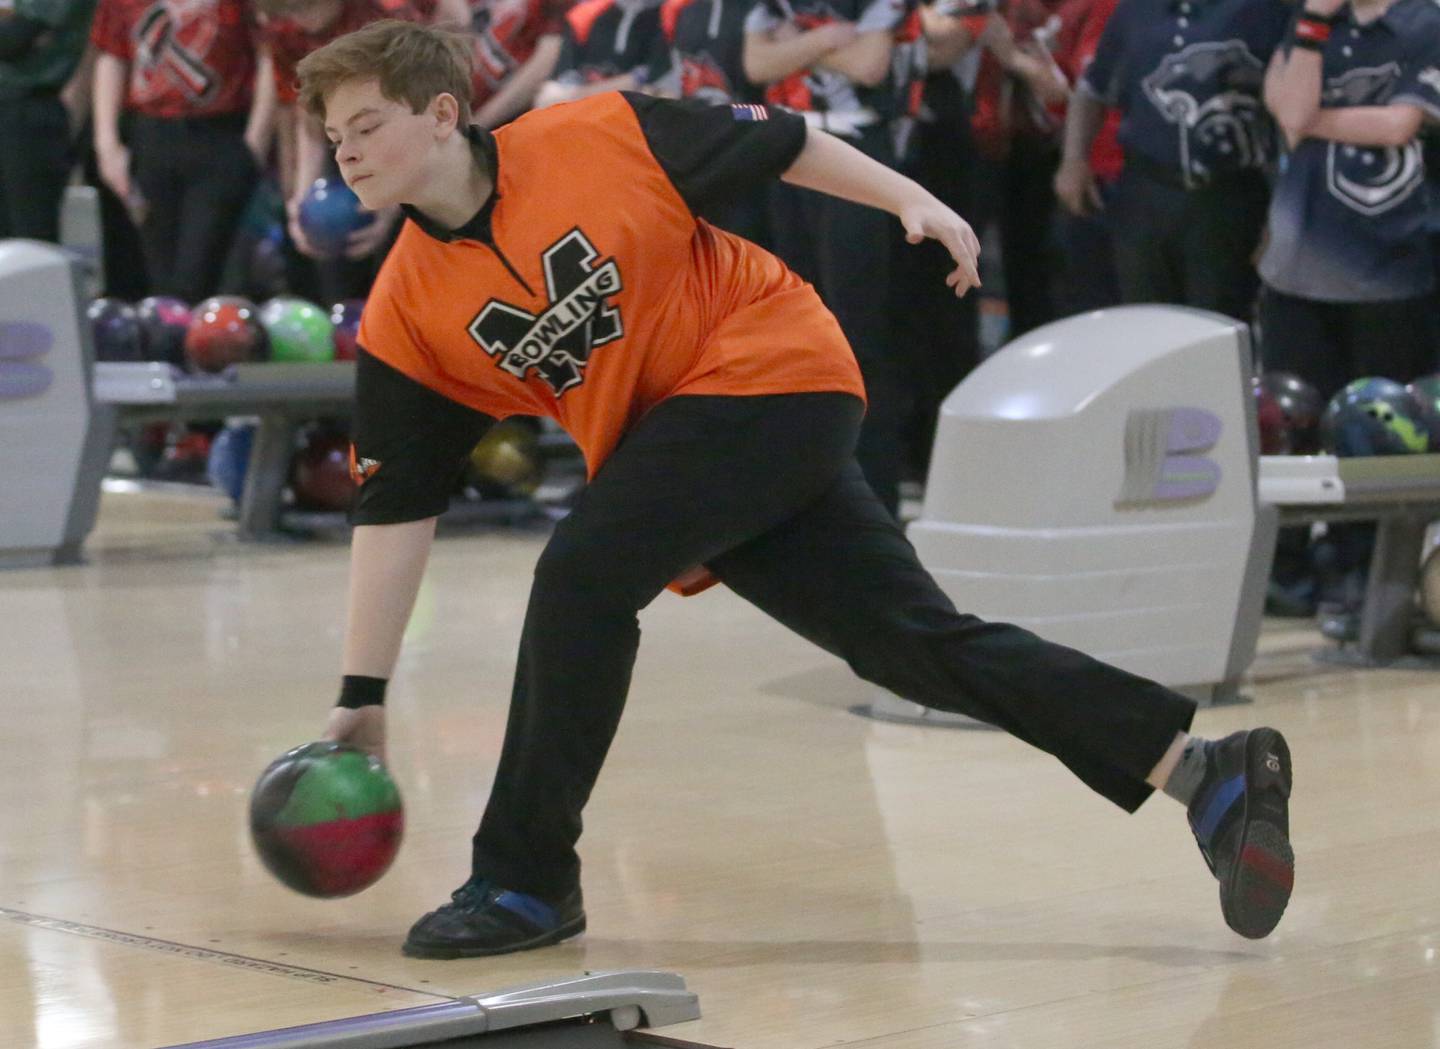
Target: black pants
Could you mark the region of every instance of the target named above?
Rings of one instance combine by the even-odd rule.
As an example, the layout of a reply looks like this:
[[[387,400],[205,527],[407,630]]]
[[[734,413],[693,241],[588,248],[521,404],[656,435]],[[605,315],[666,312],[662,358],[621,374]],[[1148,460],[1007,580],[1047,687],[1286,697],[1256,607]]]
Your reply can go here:
[[[943,279],[955,266],[946,248],[937,241],[926,240],[916,245],[906,243],[896,227],[891,293],[894,340],[910,392],[903,430],[909,472],[922,479],[927,473],[940,407],[945,397],[980,361],[978,291],[958,299]],[[935,114],[935,120],[917,123],[902,171],[967,220],[973,221],[975,153],[960,87],[949,73],[933,75],[926,80],[926,104]]]
[[[1114,243],[1116,271],[1124,301],[1131,303],[1162,303],[1208,309],[1240,320],[1251,317],[1259,282],[1252,260],[1266,216],[1269,194],[1262,177],[1257,173],[1190,190],[1157,179],[1130,157],[1108,211]]]
[[[1261,299],[1262,355],[1265,370],[1292,371],[1314,384],[1327,399],[1355,378],[1381,376],[1404,383],[1440,369],[1440,321],[1432,296],[1384,302],[1364,303],[1329,303],[1289,296],[1266,286]]]
[[[997,226],[1001,245],[1001,265],[1009,322],[1009,338],[1015,338],[1058,318],[1051,290],[1059,264],[1056,247],[1052,239],[1052,220],[1056,205],[1053,182],[1060,155],[1052,141],[1017,134],[1003,160],[987,159],[980,164],[976,232],[992,222]]]
[[[173,295],[192,303],[217,293],[230,249],[242,215],[259,179],[258,167],[243,138],[245,116],[167,120],[136,116],[131,140],[132,175],[147,203],[147,212],[139,231],[152,293]]]
[[[0,239],[22,237],[58,243],[60,206],[73,159],[68,117],[63,105],[55,95],[42,95],[0,102]]]
[[[1062,208],[1057,210],[1054,222],[1054,236],[1061,259],[1059,274],[1055,282],[1055,308],[1059,316],[1071,316],[1117,305],[1122,302],[1118,278],[1115,271],[1113,239],[1105,214],[1077,216]],[[1098,185],[1101,197],[1107,204],[1114,196],[1115,184],[1102,182]]]
[[[900,479],[905,458],[904,430],[910,403],[910,385],[901,354],[896,352],[891,325],[892,258],[898,231],[893,218],[883,211],[778,182],[772,195],[772,251],[815,287],[826,306],[834,313],[857,358],[865,383],[869,405],[855,455],[879,498],[892,513],[898,512]],[[873,158],[894,166],[888,131],[882,124],[863,129],[862,138],[846,140]],[[943,286],[944,270],[935,277]]]
[[[1058,757],[1088,785],[1126,810],[1135,810],[1152,791],[1143,780],[1194,714],[1194,704],[1174,692],[1017,628],[958,613],[921,565],[890,513],[877,501],[851,457],[860,423],[860,402],[842,393],[763,397],[675,397],[659,405],[636,425],[556,530],[538,562],[523,632],[506,736],[488,807],[474,840],[473,872],[508,888],[555,900],[578,885],[581,815],[620,720],[639,641],[637,615],[674,576],[703,563],[737,594],[850,665],[859,676],[920,703],[981,718]]]

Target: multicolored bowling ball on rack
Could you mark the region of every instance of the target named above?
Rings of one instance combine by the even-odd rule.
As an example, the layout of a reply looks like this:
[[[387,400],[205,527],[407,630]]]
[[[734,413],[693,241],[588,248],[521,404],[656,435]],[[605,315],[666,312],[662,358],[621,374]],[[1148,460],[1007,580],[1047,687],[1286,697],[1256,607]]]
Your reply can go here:
[[[1440,453],[1440,372],[1414,380],[1406,388],[1421,406],[1430,436],[1430,451]]]
[[[313,247],[324,258],[337,258],[344,254],[350,235],[376,220],[374,214],[364,210],[354,192],[339,178],[321,178],[316,180],[302,198],[299,208],[299,224]]]
[[[1264,389],[1272,395],[1283,416],[1283,425],[1290,454],[1309,455],[1319,451],[1319,435],[1320,421],[1326,406],[1325,399],[1314,385],[1295,374],[1282,371],[1264,373],[1260,381]]]
[[[257,307],[250,300],[235,296],[217,296],[205,300],[194,308],[184,341],[185,358],[193,369],[203,372],[219,372],[232,365],[263,360],[267,353],[265,332],[259,322]]]
[[[334,304],[330,311],[336,360],[355,361],[360,321],[365,303],[365,299],[347,299]]]
[[[335,356],[333,326],[329,316],[317,306],[301,298],[285,295],[270,299],[260,309],[259,320],[267,335],[269,350],[269,359],[274,362],[303,363],[316,363],[333,360]]]
[[[403,806],[396,784],[378,759],[346,743],[314,742],[292,749],[271,763],[258,779],[250,798],[250,828],[253,843],[264,866],[285,885],[307,896],[330,898],[352,895],[374,884],[392,864],[403,838]]]
[[[350,440],[345,434],[324,426],[315,426],[305,432],[292,463],[291,486],[297,508],[310,511],[343,512],[350,508],[356,489],[350,470]]]
[[[110,362],[132,362],[145,360],[144,337],[136,309],[122,300],[111,296],[94,299],[87,308],[86,314],[92,337],[96,360]]]
[[[1332,398],[1322,418],[1321,441],[1325,450],[1340,457],[1359,457],[1423,453],[1428,450],[1430,437],[1422,406],[1403,385],[1385,378],[1372,377],[1355,380]]]
[[[157,295],[144,298],[136,306],[136,313],[141,327],[147,359],[181,365],[185,363],[184,347],[186,334],[192,318],[192,309],[184,301],[174,297]]]

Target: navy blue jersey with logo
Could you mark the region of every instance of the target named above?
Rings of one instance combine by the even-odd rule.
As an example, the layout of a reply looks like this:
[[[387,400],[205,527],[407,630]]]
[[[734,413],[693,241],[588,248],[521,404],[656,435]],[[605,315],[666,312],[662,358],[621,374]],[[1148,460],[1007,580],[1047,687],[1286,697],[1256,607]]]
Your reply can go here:
[[[628,73],[636,73],[644,79],[660,41],[659,0],[584,0],[566,14],[562,47],[553,79],[562,84],[581,84],[592,83]]]
[[[668,76],[668,84],[681,98],[695,98],[715,103],[735,101],[759,101],[759,92],[745,78],[742,58],[746,18],[753,5],[752,0],[664,0],[660,16],[665,45],[657,56],[655,74]]]
[[[1434,273],[1427,236],[1429,198],[1422,144],[1418,138],[1400,147],[1363,147],[1310,138],[1299,143],[1282,164],[1270,211],[1270,239],[1259,270],[1267,284],[1288,295],[1329,302],[1378,302],[1418,297],[1433,288]],[[1421,107],[1431,120],[1440,120],[1440,7],[1432,0],[1398,0],[1382,17],[1364,25],[1355,22],[1348,6],[1342,10],[1323,53],[1322,107],[1330,109],[1407,103]]]
[[[1175,170],[1190,185],[1202,185],[1218,177],[1267,166],[1275,154],[1275,131],[1262,97],[1264,73],[1273,52],[1284,37],[1294,8],[1282,0],[1122,0],[1108,23],[1093,60],[1082,79],[1081,88],[1123,112],[1119,138],[1126,153]]]
[[[910,84],[918,81],[912,69],[922,51],[919,39],[916,0],[758,0],[744,25],[747,33],[771,32],[789,23],[804,32],[835,21],[853,21],[860,33],[885,29],[895,33],[897,52],[892,61],[892,74],[888,82],[872,87],[858,84],[841,73],[818,67],[801,70],[765,88],[766,102],[801,111],[840,113],[870,109],[884,119],[904,114]]]

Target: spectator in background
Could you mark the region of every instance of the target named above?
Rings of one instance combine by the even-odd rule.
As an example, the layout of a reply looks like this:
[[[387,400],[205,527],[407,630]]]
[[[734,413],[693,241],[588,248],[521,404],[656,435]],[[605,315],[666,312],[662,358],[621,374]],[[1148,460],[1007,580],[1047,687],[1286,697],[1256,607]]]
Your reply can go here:
[[[1055,226],[1060,268],[1055,284],[1055,307],[1059,316],[1069,316],[1118,304],[1122,299],[1114,261],[1114,246],[1103,215],[1105,204],[1112,199],[1125,162],[1118,138],[1120,115],[1117,109],[1107,109],[1104,122],[1093,142],[1087,159],[1092,179],[1073,180],[1056,172],[1055,190],[1063,205],[1056,214]],[[1078,84],[1091,64],[1105,27],[1121,0],[1069,0],[1056,12],[1060,22],[1055,59],[1071,84]],[[1084,197],[1072,201],[1060,197],[1060,190],[1072,184],[1084,189]]]
[[[1279,175],[1270,212],[1268,243],[1261,261],[1263,349],[1266,368],[1294,372],[1310,380],[1328,398],[1355,377],[1379,375],[1405,382],[1434,370],[1440,362],[1440,327],[1434,305],[1435,272],[1429,239],[1428,199],[1420,132],[1425,119],[1440,120],[1440,7],[1430,0],[1307,0],[1284,52],[1275,57],[1266,80],[1265,97],[1291,148]]]
[[[86,47],[95,0],[17,0],[11,9],[0,8],[0,238],[19,237],[58,242],[60,203],[74,159],[69,117],[60,95],[79,64]]]
[[[473,30],[475,34],[475,74],[473,80],[473,123],[493,129],[530,109],[541,86],[553,76],[558,64],[564,40],[564,20],[573,0],[476,0],[471,6]]]
[[[137,222],[153,293],[175,295],[191,303],[216,293],[234,233],[270,149],[274,111],[274,83],[267,57],[259,57],[253,11],[247,0],[201,0],[183,5],[154,4],[148,0],[100,0],[91,36],[99,52],[94,73],[94,142],[103,179],[130,208]],[[129,144],[120,139],[119,118],[122,107],[135,112]]]
[[[903,110],[892,69],[910,67],[908,52],[896,53],[898,35],[912,49],[919,34],[913,2],[898,0],[761,0],[747,18],[743,62],[747,79],[765,86],[766,103],[799,111],[810,126],[830,132],[884,165],[897,166],[892,122]],[[903,435],[910,399],[910,379],[891,327],[891,264],[897,233],[888,214],[849,201],[782,184],[774,186],[771,217],[775,252],[793,270],[814,285],[838,321],[862,368],[869,402],[856,454],[868,483],[892,514],[898,513],[900,480],[906,458]]]
[[[319,177],[340,177],[321,129],[296,106],[297,88],[296,66],[302,58],[330,41],[386,17],[420,22],[436,15],[434,2],[414,3],[409,0],[258,0],[261,38],[271,57],[278,108],[279,148],[278,176],[285,205],[289,240],[297,252],[315,261],[313,267],[292,268],[291,281],[303,285],[313,280],[312,296],[326,302],[365,296],[401,220],[398,208],[379,214],[375,221],[351,234],[343,259],[321,259],[299,224],[299,204]],[[453,3],[448,10],[452,18],[469,16]]]
[[[1052,24],[1052,5],[1041,0],[1009,0],[988,17],[978,40],[984,48],[976,75],[972,127],[980,163],[982,193],[974,220],[978,229],[993,221],[998,228],[1010,337],[1017,337],[1056,318],[1051,291],[1055,268],[1051,237],[1054,202],[1053,178],[1059,163],[1059,134],[1070,85],[1051,54],[1058,22]]]
[[[763,94],[745,76],[743,61],[745,23],[753,0],[665,0],[660,10],[661,38],[648,77],[656,94],[714,104],[760,102]],[[705,217],[726,230],[767,247],[771,244],[768,211],[768,186],[754,187]]]
[[[1257,286],[1253,262],[1269,199],[1264,172],[1274,156],[1274,130],[1261,98],[1265,67],[1284,35],[1293,9],[1282,0],[1124,0],[1108,21],[1093,59],[1071,100],[1057,191],[1066,208],[1080,215],[1098,196],[1088,155],[1110,105],[1121,110],[1120,140],[1126,162],[1108,212],[1121,291],[1125,301],[1185,304],[1241,318],[1250,317]]]
[[[542,85],[536,96],[535,107],[540,108],[609,91],[635,91],[645,87],[654,68],[656,51],[664,45],[660,25],[660,0],[585,0],[567,12],[561,51],[554,75]]]

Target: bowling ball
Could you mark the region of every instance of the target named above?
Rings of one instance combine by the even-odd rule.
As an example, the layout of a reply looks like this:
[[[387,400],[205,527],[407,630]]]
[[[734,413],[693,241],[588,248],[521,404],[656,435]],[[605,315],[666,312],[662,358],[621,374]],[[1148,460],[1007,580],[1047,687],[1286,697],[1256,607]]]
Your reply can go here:
[[[197,371],[218,372],[231,365],[261,360],[266,356],[266,336],[257,316],[257,308],[249,300],[234,296],[217,296],[206,300],[194,308],[190,325],[187,329],[184,346],[186,359]]]
[[[349,235],[375,221],[374,213],[363,210],[357,197],[341,179],[320,178],[316,180],[303,197],[299,207],[299,223],[309,241],[323,257],[334,258],[343,256]]]
[[[341,512],[349,510],[356,488],[349,469],[350,443],[347,437],[333,430],[317,426],[306,433],[292,463],[291,485],[297,507],[306,510]]]
[[[224,427],[214,438],[210,447],[207,463],[207,475],[212,486],[226,493],[237,504],[242,496],[255,436],[256,427],[251,424]]]
[[[334,360],[335,352],[332,324],[329,317],[316,305],[294,296],[279,296],[268,301],[260,308],[259,318],[268,338],[270,361],[310,363]]]
[[[282,883],[305,895],[328,898],[352,895],[375,883],[391,865],[403,836],[403,810],[398,788],[379,760],[355,747],[335,742],[315,742],[292,749],[271,763],[257,780],[250,799],[251,838],[262,862]]]
[[[142,330],[146,359],[181,365],[185,363],[184,342],[192,316],[191,308],[180,299],[169,296],[149,296],[136,305],[136,313]]]
[[[529,496],[538,488],[544,473],[544,462],[540,451],[538,427],[532,419],[515,417],[498,422],[490,428],[473,449],[470,458],[473,475],[480,484],[481,490],[500,495]]]
[[[96,361],[129,362],[145,360],[143,332],[135,308],[117,298],[106,297],[93,300],[85,311],[90,325]]]
[[[1429,448],[1429,438],[1421,405],[1402,385],[1384,378],[1366,378],[1352,382],[1332,398],[1322,418],[1321,437],[1323,447],[1337,456],[1361,457],[1368,456],[1423,453]]]
[[[1319,425],[1327,403],[1317,388],[1299,376],[1286,372],[1276,371],[1264,373],[1260,383],[1274,398],[1283,415],[1289,452],[1293,454],[1313,454],[1319,451]]]
[[[1282,455],[1289,454],[1292,448],[1284,414],[1276,397],[1258,381],[1253,384],[1260,441],[1260,452],[1264,455]]]
[[[1421,406],[1430,438],[1430,451],[1440,452],[1440,374],[1434,374],[1417,379],[1405,387]]]
[[[348,299],[334,304],[331,309],[330,318],[332,324],[336,360],[355,360],[356,350],[359,326],[365,300],[361,299]]]

